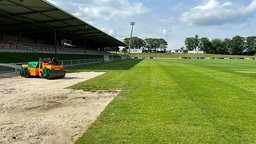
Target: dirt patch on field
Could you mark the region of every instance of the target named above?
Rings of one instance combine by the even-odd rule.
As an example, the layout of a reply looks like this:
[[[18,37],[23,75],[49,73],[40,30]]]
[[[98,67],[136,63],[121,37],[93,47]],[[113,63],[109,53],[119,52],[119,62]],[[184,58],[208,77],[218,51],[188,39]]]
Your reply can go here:
[[[0,78],[0,144],[8,144],[12,143],[21,144],[25,143],[34,144],[42,143],[63,144],[73,143],[92,123],[118,93],[118,92],[113,93],[99,92],[101,93],[93,92],[87,92],[79,90],[64,89],[79,82],[84,81],[103,74],[98,72],[86,72],[82,73],[68,73],[64,79],[49,80],[38,78],[25,78],[17,76],[10,78]]]

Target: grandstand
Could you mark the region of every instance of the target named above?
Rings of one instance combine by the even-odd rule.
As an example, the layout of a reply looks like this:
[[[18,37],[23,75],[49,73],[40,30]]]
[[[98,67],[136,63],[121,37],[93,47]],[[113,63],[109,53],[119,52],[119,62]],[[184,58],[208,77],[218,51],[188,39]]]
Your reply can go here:
[[[97,54],[99,48],[125,46],[125,44],[100,30],[53,5],[45,0],[0,0],[0,52],[21,53],[47,53],[70,54],[68,53],[77,54]]]
[[[60,46],[55,47],[54,45],[43,44],[33,43],[27,43],[15,41],[5,41],[1,40],[0,43],[0,52],[13,53],[47,53],[66,54],[103,54],[105,53],[92,49],[86,49],[74,47],[70,47]]]

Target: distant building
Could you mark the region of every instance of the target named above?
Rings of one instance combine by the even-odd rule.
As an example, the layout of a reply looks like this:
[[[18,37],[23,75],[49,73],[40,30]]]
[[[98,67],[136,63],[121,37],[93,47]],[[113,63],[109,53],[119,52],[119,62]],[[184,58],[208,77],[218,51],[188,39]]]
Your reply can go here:
[[[179,49],[173,49],[175,50],[170,50],[169,53],[183,53],[183,50]]]
[[[187,52],[190,54],[204,54],[204,51],[194,50],[190,51]]]
[[[142,49],[130,49],[130,53],[142,53]],[[129,51],[129,50],[128,49],[128,51]]]

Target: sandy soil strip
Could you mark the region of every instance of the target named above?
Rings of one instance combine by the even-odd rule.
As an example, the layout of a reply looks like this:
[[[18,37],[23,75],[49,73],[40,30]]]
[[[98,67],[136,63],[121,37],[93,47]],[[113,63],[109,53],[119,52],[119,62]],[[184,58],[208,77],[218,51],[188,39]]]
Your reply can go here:
[[[10,78],[0,78],[0,144],[8,144],[12,143],[19,144],[37,144],[41,143],[46,144],[66,144],[73,143],[93,122],[118,93],[118,92],[113,93],[99,92],[101,93],[93,92],[87,92],[79,90],[64,89],[79,82],[84,81],[103,74],[98,72],[85,72],[81,73],[68,73],[64,79],[49,80],[38,78],[25,78],[18,76]]]

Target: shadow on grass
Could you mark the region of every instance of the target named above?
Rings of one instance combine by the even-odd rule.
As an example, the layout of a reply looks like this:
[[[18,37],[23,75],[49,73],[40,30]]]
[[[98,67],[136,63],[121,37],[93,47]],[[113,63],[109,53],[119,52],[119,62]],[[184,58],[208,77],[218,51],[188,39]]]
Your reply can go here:
[[[117,70],[128,70],[132,68],[136,65],[142,61],[143,60],[136,59],[132,59],[130,60],[118,61],[112,62],[100,63],[96,64],[92,64],[80,66],[66,68],[67,71],[70,72],[88,71],[100,71]]]

